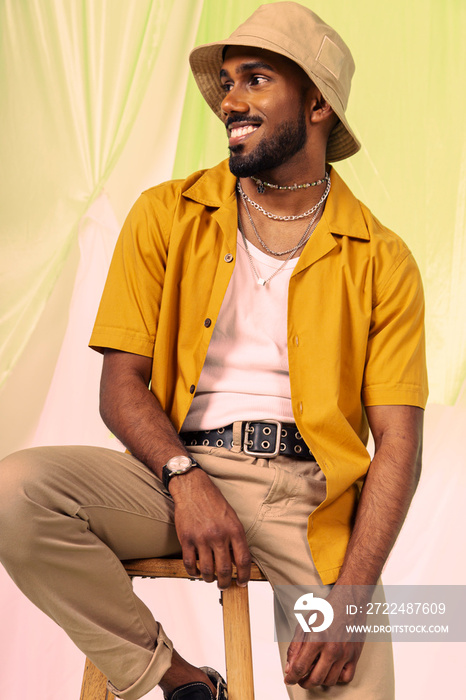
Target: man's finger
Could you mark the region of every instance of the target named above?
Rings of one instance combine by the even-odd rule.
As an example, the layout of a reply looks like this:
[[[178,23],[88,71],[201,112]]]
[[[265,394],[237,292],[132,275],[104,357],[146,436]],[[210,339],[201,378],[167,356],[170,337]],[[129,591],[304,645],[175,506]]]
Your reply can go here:
[[[232,556],[229,547],[218,547],[214,550],[215,564],[215,569],[218,582],[218,587],[220,590],[224,590],[230,586],[232,578]]]
[[[328,686],[333,686],[342,681],[340,680],[341,676],[342,669],[344,668],[344,660],[338,662],[334,662],[327,676],[321,685]]]
[[[288,661],[285,668],[286,675],[284,680],[287,685],[300,684],[304,682],[309,676],[313,669],[319,659],[320,651],[320,646],[310,642],[303,644],[297,644],[301,647],[297,654],[294,650],[289,648],[289,654]]]
[[[196,552],[194,546],[190,545],[184,545],[182,549],[183,563],[188,574],[194,577],[200,573],[197,567]]]
[[[198,566],[203,580],[210,583],[215,580],[215,572],[214,559],[212,551],[210,547],[204,545],[198,547],[199,562]]]
[[[251,565],[252,559],[243,530],[242,536],[238,539],[232,540],[232,545],[233,557],[237,571],[237,582],[239,586],[246,586],[250,579],[251,573]]]
[[[326,659],[322,653],[309,668],[309,673],[305,677],[298,681],[299,685],[307,689],[322,685],[324,685],[326,679],[331,672],[333,662],[327,658]],[[342,660],[340,667],[341,668],[343,664]]]
[[[353,661],[346,664],[341,671],[338,681],[340,683],[346,683],[344,684],[350,683],[353,679],[355,674],[356,666],[356,661]]]
[[[287,661],[284,670],[285,674],[289,673],[290,668],[292,660],[298,655],[300,651],[302,646],[302,642],[298,641],[292,641],[289,645],[287,651]],[[296,633],[295,636],[296,638]]]

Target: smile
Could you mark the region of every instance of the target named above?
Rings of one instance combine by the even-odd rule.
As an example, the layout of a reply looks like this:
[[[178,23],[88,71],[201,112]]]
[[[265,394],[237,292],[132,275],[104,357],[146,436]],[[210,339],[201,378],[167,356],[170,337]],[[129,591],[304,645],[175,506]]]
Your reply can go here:
[[[235,126],[229,127],[229,134],[230,132],[229,141],[230,146],[237,144],[256,131],[259,127],[259,125],[248,124],[243,126]]]

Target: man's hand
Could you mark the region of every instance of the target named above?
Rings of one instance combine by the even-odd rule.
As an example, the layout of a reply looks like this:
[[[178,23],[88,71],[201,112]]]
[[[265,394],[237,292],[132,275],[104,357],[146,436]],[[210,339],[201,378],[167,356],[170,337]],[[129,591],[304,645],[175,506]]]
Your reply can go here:
[[[194,469],[189,472],[171,479],[168,487],[175,503],[175,524],[178,537],[182,547],[184,565],[188,573],[193,576],[200,572],[203,579],[211,583],[217,575],[218,587],[222,590],[230,586],[232,574],[232,563],[236,564],[238,585],[246,585],[250,577],[251,556],[248,547],[244,529],[235,512],[208,476],[199,469]]]
[[[289,685],[298,684],[302,687],[308,689],[318,686],[330,686],[349,683],[353,679],[358,661],[364,644],[359,633],[355,634],[347,631],[346,627],[348,619],[346,611],[352,587],[346,586],[340,589],[336,584],[327,598],[334,611],[334,619],[330,627],[322,632],[304,632],[299,624],[296,629],[293,640],[289,645],[285,670],[285,683]],[[359,614],[357,620],[353,618],[351,622],[352,626],[364,624],[365,615]],[[361,600],[357,600],[357,610],[361,609]]]
[[[295,638],[289,647],[285,669],[285,684],[290,685],[297,684],[306,689],[310,689],[317,686],[332,686],[338,683],[348,683],[353,679],[358,661],[363,647],[363,642],[336,642],[312,641],[305,639],[314,633],[306,633],[299,627],[296,632]]]

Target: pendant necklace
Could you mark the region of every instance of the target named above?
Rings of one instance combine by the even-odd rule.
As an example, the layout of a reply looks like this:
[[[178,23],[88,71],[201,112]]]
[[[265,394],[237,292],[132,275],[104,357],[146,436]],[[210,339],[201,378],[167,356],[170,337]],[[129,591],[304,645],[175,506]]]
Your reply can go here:
[[[307,242],[317,225],[317,219],[320,209],[321,203],[319,203],[319,207],[314,214],[297,246],[283,253],[274,253],[274,255],[281,255],[287,253],[289,253],[281,265],[266,279],[262,278],[258,273],[254,264],[252,256],[248,246],[247,240],[241,224],[240,217],[238,217],[238,225],[253,275],[258,285],[264,286],[283,269],[286,264],[293,256],[296,251]],[[254,231],[257,237],[261,240],[257,232],[257,230],[247,207],[246,200],[242,200],[247,212]]]

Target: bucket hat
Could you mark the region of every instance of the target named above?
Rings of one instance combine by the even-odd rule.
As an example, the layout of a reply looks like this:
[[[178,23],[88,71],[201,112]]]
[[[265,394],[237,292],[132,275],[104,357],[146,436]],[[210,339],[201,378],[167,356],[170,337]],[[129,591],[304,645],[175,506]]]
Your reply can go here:
[[[197,84],[207,103],[220,119],[224,121],[221,105],[224,95],[219,78],[225,46],[236,45],[265,49],[286,57],[301,67],[318,88],[340,120],[333,129],[328,140],[326,157],[328,161],[343,160],[360,150],[360,144],[349,125],[345,114],[355,65],[350,51],[337,32],[323,21],[311,10],[295,2],[277,2],[261,6],[225,40],[202,45],[193,49],[189,58],[192,71]]]

